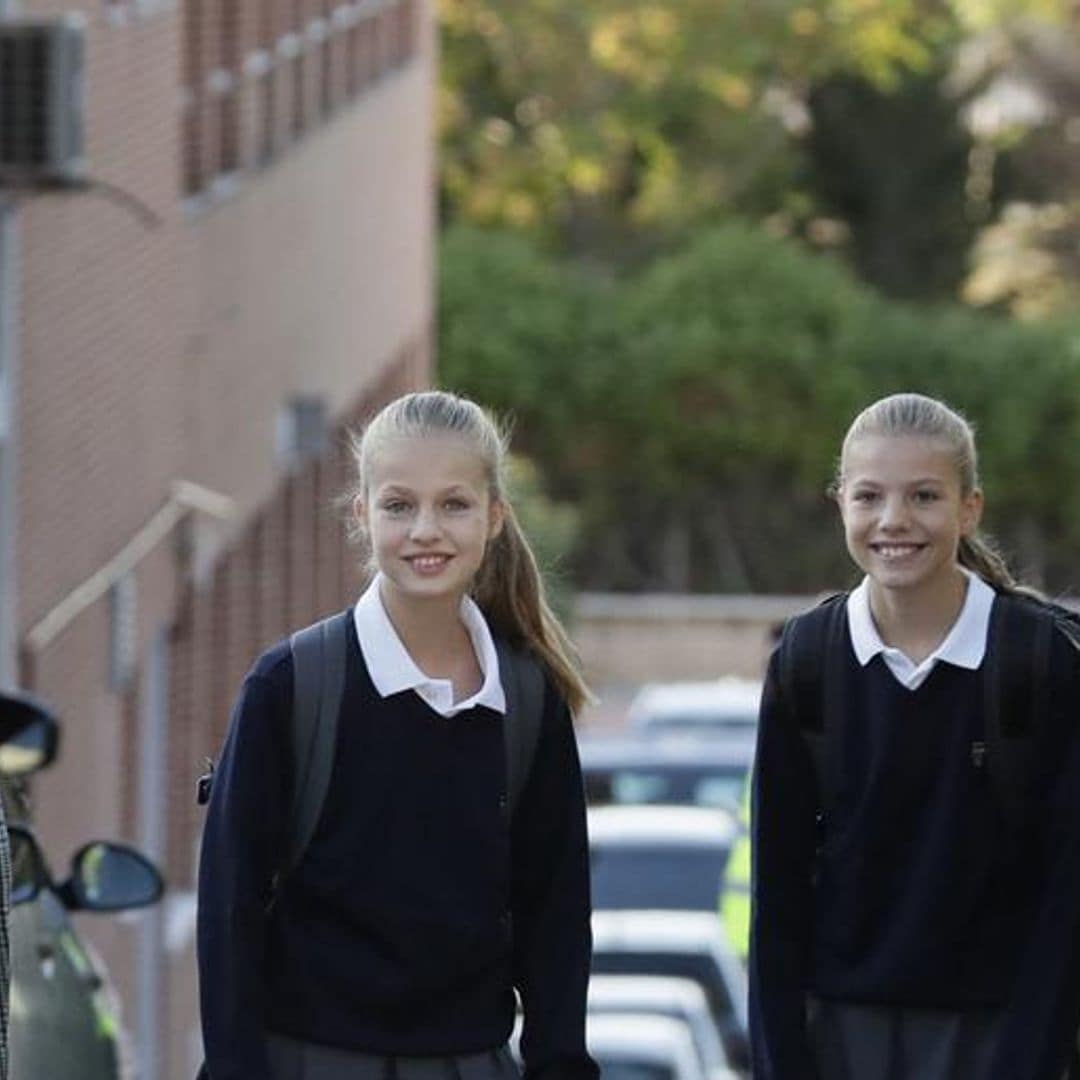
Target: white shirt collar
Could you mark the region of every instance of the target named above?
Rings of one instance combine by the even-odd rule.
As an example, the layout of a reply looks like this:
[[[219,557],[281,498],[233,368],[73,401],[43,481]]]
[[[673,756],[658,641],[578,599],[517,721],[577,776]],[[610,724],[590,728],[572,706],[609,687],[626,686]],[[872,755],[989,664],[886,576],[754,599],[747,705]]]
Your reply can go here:
[[[382,698],[411,689],[436,711],[447,718],[481,704],[500,713],[506,714],[506,697],[501,683],[497,655],[492,635],[480,609],[469,596],[462,597],[461,618],[471,640],[484,681],[480,689],[468,698],[454,703],[452,683],[448,680],[429,677],[419,668],[406,649],[386,612],[380,593],[381,575],[377,574],[354,607],[354,620],[360,648],[375,688]]]
[[[848,626],[855,655],[861,665],[865,666],[880,653],[893,675],[907,688],[913,690],[921,685],[937,662],[942,661],[973,671],[981,665],[986,650],[990,616],[995,592],[983,579],[965,568],[959,567],[967,579],[967,588],[963,606],[956,620],[939,646],[919,664],[915,664],[901,650],[884,645],[874,621],[870,606],[868,577],[850,594],[847,603]]]

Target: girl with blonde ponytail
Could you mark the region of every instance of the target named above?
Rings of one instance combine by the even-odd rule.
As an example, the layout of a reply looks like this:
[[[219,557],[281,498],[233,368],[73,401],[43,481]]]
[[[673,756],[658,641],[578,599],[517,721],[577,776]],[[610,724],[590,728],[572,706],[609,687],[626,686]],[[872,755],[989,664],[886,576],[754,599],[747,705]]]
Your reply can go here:
[[[215,780],[204,845],[203,865],[230,866],[224,881],[200,882],[200,962],[207,1061],[211,1080],[505,1080],[519,1071],[506,1046],[514,1022],[516,990],[525,1012],[521,1046],[527,1080],[597,1080],[598,1070],[585,1050],[584,1015],[591,946],[586,809],[571,716],[589,697],[564,632],[546,603],[538,567],[510,506],[504,481],[505,439],[483,408],[451,393],[408,393],[385,407],[353,441],[357,483],[350,495],[353,534],[368,548],[373,577],[348,618],[346,671],[332,775],[318,826],[301,864],[277,885],[269,910],[264,901],[289,802],[288,725],[294,681],[287,641],[260,656],[245,683]],[[511,697],[503,685],[496,642],[517,651],[516,664],[534,664],[541,712],[535,750],[519,800],[509,788],[504,732]],[[249,916],[238,933],[233,912]]]
[[[1074,1060],[1080,995],[1080,652],[1065,622],[1014,580],[1000,554],[978,531],[983,506],[972,429],[962,416],[938,400],[906,392],[875,401],[854,419],[844,439],[835,487],[849,555],[864,574],[863,583],[789,622],[770,662],[762,703],[753,793],[754,906],[750,966],[754,1080],[1062,1080]]]

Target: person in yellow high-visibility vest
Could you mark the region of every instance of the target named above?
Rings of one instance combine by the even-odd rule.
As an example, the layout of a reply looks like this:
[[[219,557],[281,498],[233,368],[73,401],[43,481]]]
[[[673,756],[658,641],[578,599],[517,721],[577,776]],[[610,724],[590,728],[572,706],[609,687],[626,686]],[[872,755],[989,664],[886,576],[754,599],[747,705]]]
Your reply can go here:
[[[751,844],[749,824],[750,814],[750,787],[749,782],[744,790],[739,811],[740,832],[733,847],[727,864],[719,900],[720,919],[732,948],[745,965],[748,959],[751,911]]]

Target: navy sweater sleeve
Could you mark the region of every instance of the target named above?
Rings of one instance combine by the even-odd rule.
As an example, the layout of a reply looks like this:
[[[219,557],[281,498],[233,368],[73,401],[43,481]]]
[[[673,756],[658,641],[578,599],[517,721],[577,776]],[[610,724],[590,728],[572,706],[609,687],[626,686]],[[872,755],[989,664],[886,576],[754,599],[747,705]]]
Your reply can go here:
[[[1063,1074],[1080,1018],[1080,652],[1060,634],[1051,658],[1052,685],[1045,698],[1051,705],[1033,790],[1035,819],[1031,835],[1036,838],[1032,851],[1022,853],[1018,872],[1037,874],[1040,896],[1030,925],[1015,928],[1017,933],[1028,938],[1021,949],[1019,970],[1006,1009],[992,1073],[993,1080],[1057,1080]]]
[[[749,969],[750,1013],[753,1071],[756,1080],[813,1080],[817,1075],[806,1030],[805,995],[809,979],[813,901],[812,879],[816,839],[816,797],[812,762],[794,717],[780,690],[777,649],[770,661],[763,692],[752,786],[752,909]]]
[[[544,712],[533,765],[512,828],[513,885],[514,979],[521,996],[524,1015],[522,1046],[526,1080],[594,1080],[600,1073],[585,1050],[585,1002],[591,955],[590,900],[587,835],[583,785],[571,718],[566,704],[548,680],[546,687]]]
[[[284,736],[287,704],[276,681],[261,673],[267,665],[262,661],[246,678],[236,703],[227,740],[215,773],[201,849],[197,934],[201,1014],[207,1067],[211,1080],[271,1080],[265,1037],[267,1004],[265,964],[266,900],[285,823],[289,781]]]

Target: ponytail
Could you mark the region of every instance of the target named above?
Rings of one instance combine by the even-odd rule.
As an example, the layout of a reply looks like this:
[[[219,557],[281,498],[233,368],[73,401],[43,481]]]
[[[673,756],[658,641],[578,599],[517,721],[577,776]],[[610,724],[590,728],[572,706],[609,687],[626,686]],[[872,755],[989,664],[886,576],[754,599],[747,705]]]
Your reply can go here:
[[[576,713],[594,698],[580,673],[575,651],[565,631],[547,603],[541,574],[534,555],[522,531],[511,506],[503,499],[505,514],[501,531],[490,543],[472,589],[473,597],[494,630],[513,645],[526,648],[546,667],[572,712]]]
[[[1022,588],[1011,572],[1004,557],[992,540],[977,533],[970,536],[965,536],[960,539],[958,551],[958,560],[960,564],[975,573],[998,591],[1013,592]]]

